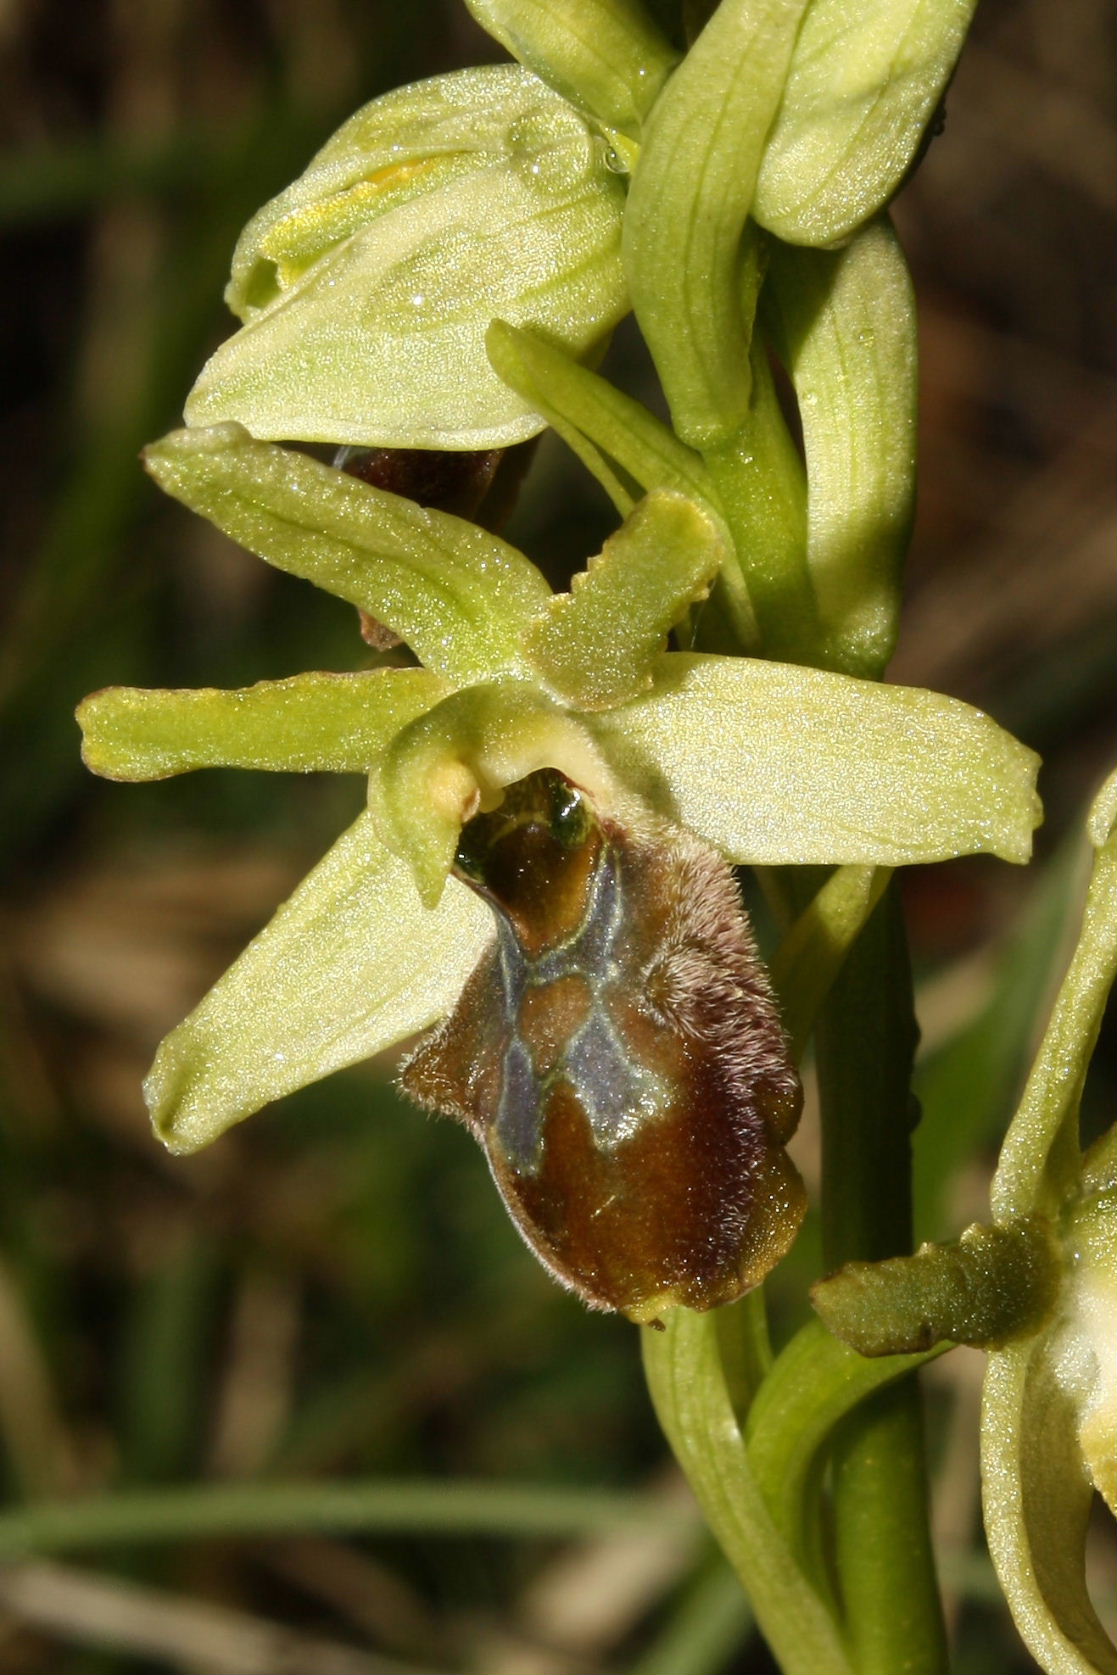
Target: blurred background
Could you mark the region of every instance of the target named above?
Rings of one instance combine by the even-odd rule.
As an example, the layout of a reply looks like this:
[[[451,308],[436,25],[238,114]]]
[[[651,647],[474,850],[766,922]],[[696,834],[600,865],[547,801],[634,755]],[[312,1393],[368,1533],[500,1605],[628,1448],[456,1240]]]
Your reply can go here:
[[[81,769],[73,704],[102,684],[237,685],[313,667],[348,669],[369,660],[349,609],[249,557],[154,490],[136,463],[140,445],[177,424],[194,372],[232,325],[219,300],[237,230],[359,103],[403,81],[500,55],[455,0],[0,0],[3,444],[0,982],[0,1556],[31,1555],[0,1567],[0,1670],[9,1675],[459,1670],[495,1675],[754,1675],[771,1667],[737,1589],[704,1539],[649,1412],[632,1327],[588,1313],[554,1287],[519,1243],[466,1133],[404,1107],[383,1065],[360,1067],[283,1102],[194,1160],[173,1161],[150,1138],[139,1087],[153,1050],[361,806],[360,782],[211,772],[142,788],[102,785]],[[987,1209],[987,1176],[1046,1002],[1067,958],[1083,877],[1075,826],[1109,756],[1114,689],[1112,14],[1101,0],[985,0],[948,100],[946,128],[895,209],[920,294],[923,371],[922,474],[906,626],[892,676],[976,701],[1043,754],[1047,822],[1029,872],[978,859],[913,872],[906,885],[922,1002],[919,1234],[952,1234]],[[1032,1670],[999,1601],[980,1535],[975,1427],[982,1357],[955,1351],[928,1378],[938,1530],[959,1674]],[[560,446],[545,437],[508,535],[535,557],[571,567],[596,548],[610,525],[609,507]],[[771,1289],[781,1329],[794,1325],[818,1252],[810,1227]],[[644,394],[647,374],[630,331],[618,333],[611,370]],[[1112,1072],[1094,1074],[1085,1121],[1096,1132],[1112,1107]],[[1089,1560],[1106,1611],[1107,1534],[1099,1521]],[[144,1524],[129,1497],[138,1489],[166,1491]],[[109,1513],[83,1517],[77,1496],[112,1495]],[[815,1169],[809,1119],[798,1158]]]

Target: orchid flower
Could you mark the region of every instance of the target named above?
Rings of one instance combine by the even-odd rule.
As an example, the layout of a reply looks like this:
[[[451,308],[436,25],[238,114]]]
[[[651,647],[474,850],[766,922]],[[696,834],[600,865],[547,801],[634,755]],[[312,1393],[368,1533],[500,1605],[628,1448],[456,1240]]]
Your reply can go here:
[[[178,431],[147,450],[147,466],[162,486],[278,567],[313,581],[385,624],[415,652],[419,666],[299,675],[237,691],[101,691],[81,705],[87,764],[105,776],[142,781],[212,765],[366,774],[370,805],[158,1053],[145,1088],[156,1130],[175,1152],[192,1152],[268,1102],[414,1035],[450,1013],[493,937],[493,913],[454,869],[464,825],[499,805],[506,788],[551,768],[622,830],[711,848],[723,864],[891,867],[981,850],[1024,861],[1037,815],[1034,756],[978,711],[947,697],[777,662],[664,649],[669,631],[706,595],[725,553],[719,520],[709,509],[671,489],[647,494],[568,591],[555,594],[524,554],[465,520],[427,508],[229,425]],[[665,1301],[661,1288],[624,1306],[645,1318]]]

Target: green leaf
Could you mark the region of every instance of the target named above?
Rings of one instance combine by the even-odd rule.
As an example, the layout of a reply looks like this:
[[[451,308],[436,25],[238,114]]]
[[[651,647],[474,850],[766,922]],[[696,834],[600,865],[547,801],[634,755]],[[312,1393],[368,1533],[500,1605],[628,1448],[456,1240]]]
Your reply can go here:
[[[990,1193],[994,1215],[1001,1222],[1039,1210],[1055,1214],[1079,1189],[1081,1169],[1078,1134],[1078,1114],[1085,1077],[1117,969],[1117,830],[1112,823],[1117,781],[1117,774],[1108,779],[1090,811],[1089,830],[1097,850],[1078,944],[1057,997],[1019,1107],[1007,1132]]]
[[[583,112],[635,139],[641,127],[678,55],[637,0],[465,0],[475,19],[512,55]]]
[[[619,252],[624,183],[609,164],[607,144],[567,102],[518,65],[496,65],[452,73],[388,95],[357,113],[316,157],[302,178],[253,218],[236,249],[228,300],[247,322],[207,363],[186,404],[191,426],[236,420],[260,437],[403,447],[475,449],[508,445],[536,434],[544,422],[492,372],[484,348],[484,333],[493,315],[538,326],[578,352],[601,340],[628,309]]]
[[[461,825],[480,810],[496,807],[505,787],[544,767],[555,767],[588,793],[598,808],[612,808],[625,802],[612,775],[582,724],[528,682],[503,681],[477,685],[455,693],[402,730],[394,739],[370,780],[370,802],[392,847],[410,866],[420,898],[431,908],[439,901],[454,859]]]
[[[436,911],[421,907],[408,868],[385,849],[366,813],[351,826],[190,1015],[162,1042],[144,1087],[156,1132],[175,1153],[193,1152],[270,1101],[384,1049],[434,1022],[451,1009],[491,934],[491,916],[472,891],[452,880]]]
[[[641,491],[668,487],[715,505],[715,491],[699,455],[679,441],[671,430],[635,400],[574,359],[569,353],[530,328],[518,328],[494,319],[486,338],[490,359],[498,374],[544,417],[596,477],[623,517],[631,512]]]
[[[777,1524],[757,1480],[727,1388],[718,1339],[717,1311],[699,1315],[680,1307],[670,1312],[661,1333],[646,1327],[642,1333],[645,1369],[656,1413],[711,1528],[740,1577],[756,1611],[759,1626],[786,1675],[854,1675],[837,1624],[822,1597],[810,1583]]]
[[[592,730],[621,779],[662,813],[694,829],[735,861],[751,864],[853,863],[894,867],[984,850],[1019,863],[1029,858],[1031,832],[1042,812],[1034,789],[1038,758],[982,713],[956,700],[919,689],[886,686],[801,666],[669,652],[656,660],[656,687],[650,697],[588,719]]]
[[[810,1525],[818,1504],[816,1475],[821,1469],[825,1449],[839,1423],[864,1399],[923,1364],[933,1353],[891,1355],[870,1362],[813,1320],[802,1327],[781,1352],[757,1392],[749,1412],[745,1434],[753,1473],[779,1530],[802,1567],[820,1590],[826,1585],[821,1567],[816,1567]]]
[[[655,490],[645,498],[584,571],[574,575],[571,592],[553,596],[546,614],[533,625],[526,640],[526,652],[548,686],[559,696],[584,709],[608,708],[651,688],[653,659],[663,648],[668,631],[680,621],[691,604],[707,595],[728,548],[719,525],[700,505],[670,490]]]
[[[300,453],[254,440],[240,425],[230,424],[203,430],[177,430],[145,450],[145,464],[160,486],[270,563],[364,609],[399,634],[428,667],[456,682],[520,668],[519,644],[526,627],[551,596],[544,578],[519,551],[469,522],[375,488]]]
[[[642,491],[672,488],[721,512],[718,491],[699,454],[678,440],[672,431],[638,402],[534,332],[494,320],[487,339],[494,368],[539,411],[596,478],[623,518],[631,512]],[[711,628],[717,638],[707,649],[756,651],[759,641],[754,611],[738,554],[730,546],[715,584],[713,605],[698,617],[698,631],[705,635]],[[771,528],[766,524],[762,534],[770,538]],[[795,456],[800,478],[803,469]]]
[[[797,394],[807,465],[807,562],[813,579],[830,665],[858,675],[879,676],[892,652],[898,626],[901,568],[908,544],[914,508],[917,380],[915,303],[906,264],[890,224],[882,219],[861,230],[846,249],[836,253],[773,246],[764,296],[778,322],[777,339]]]
[[[743,423],[749,405],[750,284],[743,284],[742,241],[767,133],[778,106],[805,0],[723,0],[656,103],[634,173],[624,220],[623,242],[625,270],[636,314],[663,383],[677,433],[686,443],[704,448],[729,439]]]
[[[387,669],[351,674],[309,673],[236,690],[205,689],[163,690],[111,688],[92,694],[78,707],[77,718],[84,732],[83,759],[91,771],[119,781],[154,780],[205,767],[224,766],[291,772],[323,771],[368,773],[393,735],[406,723],[438,702],[449,690],[446,683],[424,669]]]
[[[862,0],[852,8],[846,0],[814,0],[806,12],[792,58],[780,108],[766,144],[752,211],[759,222],[782,238],[799,244],[834,245],[889,201],[911,165],[953,69],[975,7],[975,0]]]

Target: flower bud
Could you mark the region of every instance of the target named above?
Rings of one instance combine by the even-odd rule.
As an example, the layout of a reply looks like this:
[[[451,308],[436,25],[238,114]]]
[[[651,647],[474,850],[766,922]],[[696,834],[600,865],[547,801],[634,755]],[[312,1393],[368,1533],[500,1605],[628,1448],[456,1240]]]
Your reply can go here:
[[[255,436],[371,446],[473,449],[504,446],[535,434],[545,422],[492,372],[483,338],[493,316],[536,326],[579,354],[599,340],[628,309],[618,253],[624,186],[608,163],[608,145],[563,98],[517,64],[461,70],[392,92],[352,116],[316,157],[301,178],[255,215],[238,242],[226,299],[245,324],[207,363],[186,405],[191,426],[236,419]]]

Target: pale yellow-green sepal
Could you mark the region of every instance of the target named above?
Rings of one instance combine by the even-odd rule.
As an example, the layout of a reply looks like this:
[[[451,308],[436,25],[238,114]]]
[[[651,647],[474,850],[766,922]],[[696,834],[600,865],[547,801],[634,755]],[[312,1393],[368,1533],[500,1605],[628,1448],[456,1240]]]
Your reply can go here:
[[[912,162],[954,66],[974,10],[975,0],[858,0],[812,0],[798,36],[777,118],[768,137],[756,187],[753,213],[761,224],[788,241],[822,246],[836,244],[889,200]]]
[[[195,1151],[268,1102],[386,1048],[434,1022],[451,1008],[491,934],[491,915],[466,887],[453,880],[434,911],[421,906],[408,868],[384,848],[366,812],[344,834],[184,1022],[163,1041],[144,1086],[155,1129],[173,1151]]]
[[[1011,861],[1026,861],[1041,811],[1034,784],[1039,759],[982,713],[963,703],[924,690],[887,686],[801,666],[669,652],[656,660],[656,685],[650,697],[588,719],[607,757],[624,781],[651,804],[701,834],[737,862],[755,864],[855,863],[888,866],[939,860],[974,851],[989,851]]]
[[[360,607],[395,631],[428,667],[456,682],[519,669],[519,644],[526,627],[551,595],[542,574],[515,548],[469,522],[368,485],[303,454],[256,440],[239,424],[176,431],[144,450],[147,468],[163,488],[270,563]]]
[[[519,65],[497,65],[455,72],[389,95],[356,114],[317,156],[304,176],[251,221],[237,248],[228,301],[247,323],[207,362],[188,399],[185,413],[191,426],[238,420],[258,437],[400,447],[472,449],[510,445],[538,433],[544,421],[491,370],[483,336],[493,315],[534,324],[580,353],[602,339],[628,309],[619,251],[624,184],[609,163],[609,147],[568,102]]]
[[[87,697],[76,711],[83,733],[83,760],[92,771],[108,778],[127,781],[154,780],[205,767],[224,766],[292,772],[369,772],[390,739],[402,726],[437,703],[449,689],[446,681],[418,667],[342,674],[314,672],[234,690],[108,688]]]
[[[646,496],[585,570],[574,575],[571,592],[553,596],[544,615],[529,631],[524,645],[531,662],[552,692],[582,709],[601,709],[625,702],[651,687],[653,657],[663,650],[666,636],[695,601],[705,598],[729,548],[720,524],[704,507],[674,491],[657,490]]]

